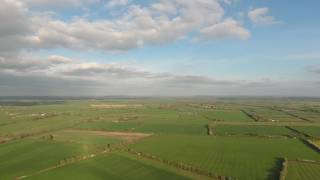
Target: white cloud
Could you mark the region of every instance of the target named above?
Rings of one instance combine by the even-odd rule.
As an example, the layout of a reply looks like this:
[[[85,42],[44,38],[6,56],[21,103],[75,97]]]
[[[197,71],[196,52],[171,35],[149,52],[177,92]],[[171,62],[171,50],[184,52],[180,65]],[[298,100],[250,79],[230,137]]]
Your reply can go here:
[[[265,7],[261,8],[257,8],[252,10],[248,12],[248,16],[251,21],[256,24],[265,25],[270,25],[280,23],[280,22],[276,20],[273,16],[269,16],[268,14],[269,12],[269,8]]]
[[[223,21],[224,11],[220,4],[219,0],[161,0],[145,7],[134,4],[125,6],[126,12],[119,16],[108,19],[90,20],[78,17],[68,21],[59,20],[51,13],[45,12],[39,13],[31,12],[21,1],[15,0],[6,0],[0,2],[3,9],[0,13],[5,12],[1,17],[5,23],[0,24],[0,37],[3,43],[0,46],[0,51],[18,50],[22,48],[46,49],[58,47],[83,50],[125,51],[143,46],[149,44],[161,44],[179,40],[186,37],[192,32],[203,31],[205,32],[204,28],[210,26],[221,31],[210,38],[212,39],[222,39],[226,37],[237,36],[235,37],[245,36],[247,30],[238,23],[233,20],[227,20]],[[39,4],[40,1],[33,1],[29,0],[29,3]],[[53,1],[41,1],[44,5]],[[234,30],[232,32],[228,29],[231,25]],[[76,5],[80,1],[71,1]],[[126,3],[126,1],[118,1],[116,2]],[[94,1],[84,1],[88,3]],[[10,19],[10,21],[5,21],[5,19]],[[221,33],[225,31],[228,33]]]
[[[106,8],[114,8],[115,7],[128,5],[129,1],[130,0],[109,0],[106,6],[108,7]]]
[[[89,5],[95,3],[97,3],[101,0],[25,0],[25,4],[26,3],[30,6],[38,6],[53,7],[65,8],[70,7],[78,7],[86,5]]]
[[[160,44],[177,40],[189,32],[194,30],[209,23],[216,23],[220,21],[223,16],[223,11],[218,2],[214,1],[192,0],[177,0],[175,9],[180,14],[175,17],[169,17],[166,13],[162,12],[154,13],[150,8],[146,8],[134,5],[129,6],[126,14],[116,19],[108,20],[89,21],[85,19],[77,19],[67,23],[62,21],[54,20],[45,23],[35,34],[36,39],[35,44],[36,47],[50,48],[55,47],[64,47],[76,49],[85,49],[89,48],[115,51],[116,50],[126,50],[136,48],[146,44]]]
[[[200,32],[201,38],[207,40],[216,39],[233,38],[242,39],[244,40],[249,38],[250,36],[250,32],[243,27],[236,21],[232,19],[228,19],[224,21],[223,22],[206,27],[200,30]]]
[[[72,62],[72,59],[62,56],[56,55],[52,55],[48,57],[48,61],[54,64],[67,64]]]

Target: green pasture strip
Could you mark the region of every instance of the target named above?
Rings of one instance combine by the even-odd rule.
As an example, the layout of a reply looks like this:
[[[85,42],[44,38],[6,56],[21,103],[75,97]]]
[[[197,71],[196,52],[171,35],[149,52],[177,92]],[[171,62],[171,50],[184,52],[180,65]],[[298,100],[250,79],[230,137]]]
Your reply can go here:
[[[252,122],[253,120],[253,119],[249,117],[241,111],[239,110],[207,110],[201,112],[203,116],[207,118],[208,120],[219,121],[233,121],[248,122]]]
[[[217,135],[252,135],[271,136],[289,136],[293,137],[297,135],[296,134],[283,126],[259,125],[217,125],[213,127],[212,132]]]

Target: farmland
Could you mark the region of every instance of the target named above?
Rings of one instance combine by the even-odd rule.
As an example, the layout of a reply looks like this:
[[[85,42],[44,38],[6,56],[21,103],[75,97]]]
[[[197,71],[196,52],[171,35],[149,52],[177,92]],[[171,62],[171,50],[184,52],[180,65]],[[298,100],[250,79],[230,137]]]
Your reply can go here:
[[[91,179],[95,180],[104,179],[234,179],[247,180],[264,179],[268,180],[278,179],[283,175],[285,179],[320,179],[319,169],[320,155],[319,145],[320,139],[320,99],[251,99],[177,98],[173,99],[159,98],[102,98],[100,99],[29,99],[0,101],[0,179]]]
[[[289,161],[288,168],[288,172],[287,179],[290,180],[295,180],[304,179],[308,180],[319,179],[320,177],[320,162],[315,162],[297,161]]]

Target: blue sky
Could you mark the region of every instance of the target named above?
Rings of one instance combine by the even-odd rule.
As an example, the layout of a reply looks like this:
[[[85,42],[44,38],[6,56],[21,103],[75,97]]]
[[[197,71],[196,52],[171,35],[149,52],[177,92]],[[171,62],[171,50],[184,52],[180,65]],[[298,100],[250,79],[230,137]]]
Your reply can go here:
[[[151,1],[139,0],[64,0],[51,1],[45,0],[5,0],[0,3],[0,7],[10,10],[3,19],[15,18],[14,22],[0,24],[0,38],[4,38],[0,47],[0,73],[8,79],[24,76],[24,81],[37,82],[37,86],[30,84],[21,85],[7,82],[3,77],[2,95],[31,95],[35,92],[41,95],[69,95],[73,89],[83,86],[83,91],[79,91],[78,95],[107,95],[111,94],[136,95],[217,95],[288,96],[320,96],[319,86],[320,68],[320,20],[319,1],[259,0],[155,0]],[[55,80],[51,88],[60,88],[59,91],[45,91],[46,84],[36,78],[40,76],[48,78],[48,82]],[[70,86],[62,86],[67,82],[72,82]],[[17,32],[7,31],[14,28]]]

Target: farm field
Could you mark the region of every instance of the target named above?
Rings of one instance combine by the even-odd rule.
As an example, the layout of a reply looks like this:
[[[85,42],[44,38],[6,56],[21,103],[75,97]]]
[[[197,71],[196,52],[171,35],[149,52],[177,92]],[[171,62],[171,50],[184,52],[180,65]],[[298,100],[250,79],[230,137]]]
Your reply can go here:
[[[250,108],[245,111],[259,118],[258,121],[268,121],[285,122],[294,122],[305,121],[305,120],[287,113],[284,111],[271,109],[267,107],[268,108]]]
[[[154,164],[147,163],[142,160],[139,160],[117,154],[109,154],[84,161],[74,164],[69,165],[49,171],[36,175],[26,179],[34,180],[53,179],[66,179],[64,180],[73,179],[85,180],[89,179],[91,180],[110,179],[174,179],[191,179],[190,177],[184,176],[170,169]]]
[[[66,143],[53,142],[42,140],[34,140],[24,139],[26,140],[15,141],[0,145],[0,162],[1,160],[0,169],[1,179],[13,179],[17,177],[53,166],[57,164],[62,160],[69,157],[81,155],[85,153],[85,149],[83,147],[76,144]]]
[[[217,135],[253,135],[259,136],[257,135],[264,136],[291,136],[293,137],[297,134],[295,133],[289,129],[283,126],[269,125],[217,125],[215,126],[214,126],[212,131]]]
[[[319,179],[320,177],[320,162],[312,162],[294,161],[289,161],[288,166],[286,179],[291,180],[298,180],[302,179],[311,180]]]
[[[239,111],[229,110],[210,110],[212,111],[208,111],[202,112],[203,116],[211,120],[220,121],[243,121],[245,122],[250,121],[248,122],[253,121],[253,120],[242,112],[238,110]]]
[[[302,126],[293,126],[292,128],[309,136],[314,137],[319,137],[320,139],[320,127],[312,126],[310,127],[309,125],[308,127]]]
[[[81,179],[85,180],[122,179],[228,179],[253,180],[258,179],[268,180],[279,179],[284,159],[288,161],[286,179],[318,179],[318,166],[307,162],[320,162],[320,152],[310,142],[318,145],[320,134],[320,122],[315,121],[319,100],[284,100],[220,99],[178,99],[155,98],[145,99],[101,99],[30,100],[0,101],[0,179],[8,180],[21,179]],[[292,113],[301,111],[305,112],[296,116]],[[310,116],[306,114],[311,108],[313,112]],[[304,120],[313,116],[313,120]]]
[[[301,142],[295,139],[280,139],[270,138],[248,137],[207,137],[197,136],[177,135],[173,136],[167,135],[160,135],[142,141],[130,146],[138,152],[144,152],[169,160],[181,162],[199,167],[218,174],[222,174],[229,177],[244,179],[264,179],[269,178],[276,179],[276,173],[270,170],[276,166],[279,157],[320,160],[320,154],[307,147]],[[255,168],[255,172],[251,170]]]

